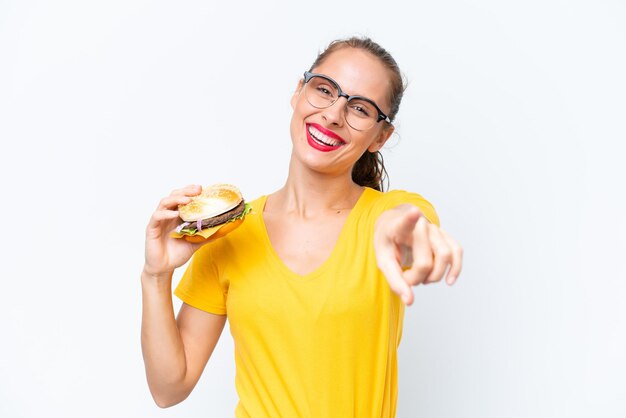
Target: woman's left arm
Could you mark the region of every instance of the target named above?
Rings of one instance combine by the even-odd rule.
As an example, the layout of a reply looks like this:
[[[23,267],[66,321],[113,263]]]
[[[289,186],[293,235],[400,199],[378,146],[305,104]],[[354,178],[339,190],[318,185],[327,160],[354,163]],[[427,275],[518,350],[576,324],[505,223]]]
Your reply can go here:
[[[408,204],[402,204],[381,214],[375,224],[374,245],[378,267],[385,275],[392,290],[400,296],[406,305],[412,305],[414,298],[411,287],[416,285],[432,283],[440,281],[448,269],[446,281],[449,285],[453,285],[461,272],[463,252],[462,247],[444,231],[437,226],[430,223],[416,206]]]

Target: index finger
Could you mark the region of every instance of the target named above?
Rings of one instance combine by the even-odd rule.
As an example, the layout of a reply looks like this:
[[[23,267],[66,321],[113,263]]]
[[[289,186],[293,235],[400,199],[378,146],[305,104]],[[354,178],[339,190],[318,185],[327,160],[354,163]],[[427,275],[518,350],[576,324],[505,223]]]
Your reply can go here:
[[[427,228],[428,220],[422,216],[418,220],[413,231],[412,254],[412,264],[410,268],[403,272],[403,276],[411,285],[415,285],[423,283],[433,270],[433,252],[429,241],[428,226]]]
[[[381,270],[387,279],[389,285],[393,292],[400,296],[403,301],[406,305],[411,305],[413,301],[413,293],[410,287],[403,278],[402,273],[402,268],[392,252],[387,247],[385,250],[377,252],[377,261],[379,269]]]
[[[179,189],[174,190],[171,194],[171,196],[195,196],[199,194],[202,190],[202,186],[193,184],[191,184]]]
[[[170,195],[170,196],[163,198],[159,203],[157,207],[157,211],[164,210],[174,210],[177,206],[186,204],[190,202],[191,198],[185,195]]]

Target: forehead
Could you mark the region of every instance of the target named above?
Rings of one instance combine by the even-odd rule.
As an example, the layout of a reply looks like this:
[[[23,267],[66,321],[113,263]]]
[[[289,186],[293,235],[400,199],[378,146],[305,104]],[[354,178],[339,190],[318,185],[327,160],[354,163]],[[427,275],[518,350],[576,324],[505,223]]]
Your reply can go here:
[[[329,55],[323,63],[313,69],[313,72],[324,74],[334,79],[347,94],[364,96],[374,101],[380,106],[386,106],[390,87],[389,71],[378,58],[366,51],[348,47],[335,51]]]

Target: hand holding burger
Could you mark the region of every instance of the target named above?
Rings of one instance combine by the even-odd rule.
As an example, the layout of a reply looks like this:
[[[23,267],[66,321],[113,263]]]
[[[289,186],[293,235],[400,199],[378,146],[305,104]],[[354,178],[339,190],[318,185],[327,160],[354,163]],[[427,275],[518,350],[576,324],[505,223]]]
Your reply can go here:
[[[145,256],[144,272],[148,278],[170,283],[174,270],[186,263],[201,246],[224,235],[239,226],[250,209],[249,205],[245,204],[239,190],[235,186],[221,184],[203,188],[197,185],[191,185],[172,191],[170,195],[162,199],[151,217],[146,229]],[[243,213],[240,212],[243,204]]]
[[[213,240],[223,236],[235,229],[242,223],[245,216],[250,210],[250,206],[246,204],[238,188],[229,184],[216,184],[204,188],[200,194],[192,197],[189,203],[178,206],[179,217],[184,221],[169,235],[174,238],[182,238],[190,242],[206,242],[206,240]]]

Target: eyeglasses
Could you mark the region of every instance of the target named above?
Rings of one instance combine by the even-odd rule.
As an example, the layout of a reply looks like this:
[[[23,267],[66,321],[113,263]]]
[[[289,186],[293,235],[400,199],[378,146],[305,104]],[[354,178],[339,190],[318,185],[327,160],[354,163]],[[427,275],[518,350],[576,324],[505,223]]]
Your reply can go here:
[[[390,118],[382,112],[378,106],[371,100],[362,96],[351,96],[345,93],[333,79],[327,76],[320,74],[316,74],[306,71],[304,75],[305,86],[304,91],[307,101],[314,107],[321,109],[330,107],[341,97],[346,98],[345,115],[346,122],[353,128],[360,131],[368,130],[381,121],[391,122]]]

